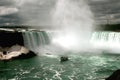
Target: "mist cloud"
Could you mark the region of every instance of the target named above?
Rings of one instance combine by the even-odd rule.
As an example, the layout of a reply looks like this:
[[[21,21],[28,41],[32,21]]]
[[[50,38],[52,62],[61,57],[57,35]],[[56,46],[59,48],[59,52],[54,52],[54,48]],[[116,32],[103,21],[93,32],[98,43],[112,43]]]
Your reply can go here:
[[[51,23],[51,11],[54,7],[56,2],[56,0],[0,0],[0,21],[1,19],[0,23],[1,23],[0,25],[8,24],[8,23],[12,25],[13,24],[17,24],[17,25],[21,24],[30,25],[36,25],[49,26]],[[110,19],[111,23],[120,23],[120,8],[119,10],[120,1],[118,0],[87,0],[89,5],[90,6],[93,13],[97,22],[103,24],[107,23],[107,20]]]

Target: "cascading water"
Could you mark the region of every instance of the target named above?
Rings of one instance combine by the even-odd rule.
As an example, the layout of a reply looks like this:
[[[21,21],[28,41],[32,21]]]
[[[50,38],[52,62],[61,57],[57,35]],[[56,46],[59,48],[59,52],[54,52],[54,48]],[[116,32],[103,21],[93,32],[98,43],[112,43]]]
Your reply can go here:
[[[119,53],[120,52],[119,48],[120,50],[120,33],[118,32],[109,32],[105,31],[107,32],[94,32],[91,38],[91,42],[94,46],[95,47],[97,48],[95,49],[99,49],[104,50],[111,53]]]
[[[53,12],[53,26],[59,27],[58,28],[59,30],[53,38],[52,42],[57,45],[59,45],[63,47],[67,50],[82,51],[87,50],[89,43],[92,31],[93,31],[94,26],[94,22],[93,15],[89,7],[84,0],[58,0],[55,6],[55,7],[52,12]]]
[[[23,32],[24,42],[25,46],[31,50],[36,52],[36,48],[39,46],[43,46],[49,44],[50,40],[46,32],[44,31],[25,31],[27,32]]]
[[[94,34],[93,32],[92,40],[96,42],[102,42],[100,44],[105,42],[108,43],[114,43],[112,42],[119,44],[120,38],[120,33],[118,32],[95,32]]]
[[[26,47],[33,51],[40,53],[46,53],[50,56],[52,52],[56,52],[56,54],[59,54],[64,53],[64,50],[67,50],[70,55],[68,56],[69,60],[66,62],[60,63],[59,60],[60,57],[55,58],[51,58],[42,56],[38,56],[34,58],[19,60],[11,61],[6,63],[0,61],[0,79],[3,80],[103,80],[107,78],[114,70],[120,69],[120,56],[118,55],[109,55],[106,51],[105,53],[107,54],[102,54],[98,55],[99,51],[96,51],[97,54],[86,54],[89,52],[83,52],[84,54],[80,54],[82,52],[78,52],[79,54],[74,55],[74,52],[79,51],[89,51],[89,47],[93,47],[94,44],[95,48],[101,48],[109,51],[111,50],[115,50],[113,47],[120,49],[119,45],[120,45],[119,40],[120,42],[120,33],[114,32],[96,32],[92,33],[93,27],[94,27],[94,23],[93,16],[90,10],[88,5],[85,2],[85,0],[54,0],[55,1],[57,1],[55,8],[52,12],[53,22],[53,26],[58,28],[54,28],[59,30],[55,31],[48,31],[30,30],[23,32],[24,42]],[[17,4],[22,11],[18,12],[21,14],[22,20],[23,21],[26,21],[31,24],[34,23],[34,24],[38,23],[40,17],[36,17],[36,12],[33,20],[32,16],[33,22],[31,20],[30,22],[25,19],[30,17],[29,15],[28,17],[29,11],[35,12],[32,10],[37,9],[38,11],[38,7],[31,7],[30,3],[31,5],[34,1],[35,6],[37,1],[38,5],[40,1],[46,2],[43,1],[54,1],[53,0],[11,0],[14,1],[22,1],[21,5]],[[40,11],[42,12],[43,7]],[[24,1],[25,1],[26,4],[24,4]],[[24,16],[26,16],[25,18],[23,19]],[[22,13],[26,13],[26,15],[25,14]]]
[[[94,26],[94,22],[93,15],[89,7],[84,0],[57,0],[55,5],[51,12],[52,18],[52,25],[57,31],[48,32],[48,35],[51,36],[51,41],[49,45],[45,46],[46,45],[42,46],[41,45],[40,43],[45,43],[44,40],[46,41],[42,33],[34,32],[26,32],[23,34],[24,36],[25,45],[31,50],[41,52],[42,50],[42,53],[48,53],[52,51],[52,53],[63,54],[64,54],[64,51],[77,51],[75,52],[82,51],[87,51],[92,46],[87,46],[90,45],[90,39]],[[47,38],[48,40],[48,37]]]

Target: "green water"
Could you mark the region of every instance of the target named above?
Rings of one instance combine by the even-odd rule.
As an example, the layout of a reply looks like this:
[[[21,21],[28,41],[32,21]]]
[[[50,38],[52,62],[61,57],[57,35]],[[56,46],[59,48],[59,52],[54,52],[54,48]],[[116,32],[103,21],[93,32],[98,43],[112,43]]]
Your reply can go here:
[[[0,80],[104,80],[104,78],[108,77],[113,71],[120,68],[120,55],[115,55],[105,54],[94,54],[90,53],[88,54],[84,53],[86,54],[76,55],[70,55],[69,57],[69,61],[61,63],[60,64],[59,57],[55,58],[48,57],[44,56],[38,56],[30,59],[18,60],[11,61],[7,62],[0,62]]]

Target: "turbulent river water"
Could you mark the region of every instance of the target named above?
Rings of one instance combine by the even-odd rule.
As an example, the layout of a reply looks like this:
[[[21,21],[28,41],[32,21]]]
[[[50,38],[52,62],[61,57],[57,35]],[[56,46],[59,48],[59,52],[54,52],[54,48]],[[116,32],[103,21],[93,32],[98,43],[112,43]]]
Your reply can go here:
[[[18,60],[11,61],[5,62],[0,62],[0,80],[105,80],[105,78],[109,76],[113,71],[120,68],[120,56],[116,54],[108,54],[104,52],[102,53],[104,54],[96,54],[88,53],[77,55],[69,55],[69,61],[61,63],[60,61],[60,57],[56,57],[38,56],[30,59]]]
[[[42,54],[42,51],[38,50],[38,56],[28,59],[6,61],[0,61],[0,80],[104,80],[115,71],[115,70],[120,69],[120,65],[119,42],[119,37],[120,33],[118,32],[94,32],[91,38],[92,45],[88,45],[94,48],[90,50],[95,50],[95,51],[81,52],[71,52],[71,51],[63,53],[62,54],[67,54],[69,60],[65,62],[60,63],[60,56],[62,55],[57,56],[48,54],[44,55],[40,55],[41,52]],[[49,44],[49,39],[46,33],[44,32],[27,32],[22,35],[25,37],[25,43],[29,42],[29,45],[25,45],[30,49],[32,49],[36,46],[42,45],[40,47],[40,48],[44,45]],[[61,54],[58,50],[56,54]],[[92,46],[93,44],[94,46],[94,47]]]
[[[22,11],[19,11],[19,15],[21,19],[22,22],[29,24],[37,24],[41,23],[41,18],[44,22],[44,19],[40,17],[35,15],[41,14],[41,12],[48,12],[51,18],[51,19],[50,23],[52,27],[61,31],[51,37],[50,38],[51,34],[47,34],[46,32],[42,31],[29,31],[23,32],[24,43],[27,48],[35,52],[40,53],[45,53],[50,51],[49,47],[53,49],[50,49],[57,54],[67,54],[69,60],[65,62],[60,63],[60,56],[54,56],[51,57],[39,55],[36,57],[28,59],[9,61],[8,62],[0,61],[0,80],[105,80],[105,78],[109,76],[113,71],[120,68],[120,57],[118,53],[120,52],[120,36],[119,38],[120,33],[110,32],[95,32],[93,35],[91,40],[92,44],[90,43],[89,45],[90,38],[94,30],[94,27],[96,22],[94,21],[94,17],[90,8],[87,4],[87,0],[57,0],[54,6],[50,11],[49,13],[47,8],[46,6],[44,10],[38,0],[32,1],[34,0],[30,0],[24,1],[25,0],[20,0],[19,4],[14,3]],[[35,17],[29,22],[30,17],[25,15],[32,14],[34,14]],[[45,44],[46,45],[50,44],[52,41],[52,47],[50,46],[46,48]],[[61,51],[65,49],[70,50],[70,51],[66,53],[66,51]],[[34,7],[29,4],[33,3]],[[34,12],[34,9],[38,11],[39,12]],[[63,47],[60,49],[62,47],[58,47],[58,44]],[[90,49],[89,48],[95,48],[93,49],[88,50]],[[77,53],[75,52],[77,49]],[[45,16],[48,18],[50,17]],[[35,4],[38,3],[38,5]],[[40,49],[35,49],[38,48]],[[89,50],[88,52],[86,51]],[[84,52],[79,52],[82,51]]]

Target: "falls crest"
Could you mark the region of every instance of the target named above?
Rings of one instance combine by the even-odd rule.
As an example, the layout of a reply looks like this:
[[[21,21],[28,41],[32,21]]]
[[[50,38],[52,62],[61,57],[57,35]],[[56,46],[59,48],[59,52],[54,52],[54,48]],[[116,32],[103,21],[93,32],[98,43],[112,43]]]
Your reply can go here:
[[[104,31],[102,32],[94,32],[91,38],[92,45],[93,45],[95,49],[98,49],[109,52],[110,53],[119,53],[120,51],[120,33],[118,32],[109,32],[105,31],[107,32]]]
[[[118,32],[94,32],[91,39],[92,41],[102,43],[112,43],[110,44],[115,43],[120,44],[120,33]]]
[[[41,46],[46,45],[50,43],[50,41],[49,37],[45,31],[25,31],[27,32],[23,32],[24,43],[26,47],[33,51],[35,51],[38,46]]]

